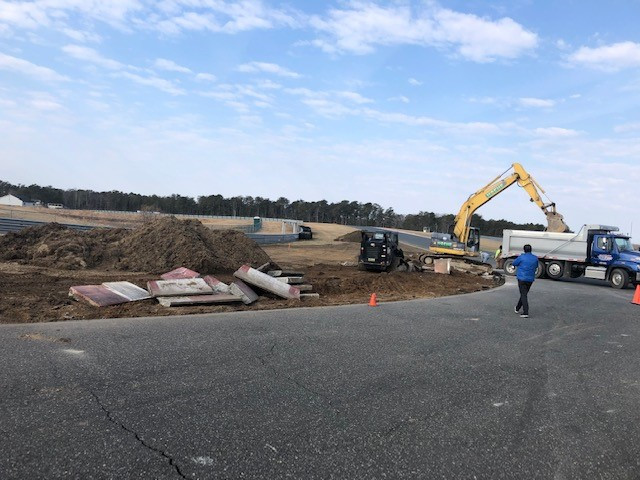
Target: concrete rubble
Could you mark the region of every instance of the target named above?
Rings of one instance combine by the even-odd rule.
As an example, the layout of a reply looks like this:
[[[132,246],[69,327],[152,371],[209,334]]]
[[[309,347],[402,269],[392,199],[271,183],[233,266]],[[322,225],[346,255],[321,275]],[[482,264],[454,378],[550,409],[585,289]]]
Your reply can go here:
[[[176,269],[161,275],[162,280],[181,279],[196,278],[200,276],[199,273],[189,269],[185,267],[180,267]]]
[[[147,290],[129,282],[106,282],[100,285],[85,285],[71,287],[68,294],[76,300],[100,307],[153,298],[166,307],[194,305],[237,303],[252,304],[260,299],[260,292],[272,294],[284,299],[294,300],[319,298],[319,294],[312,292],[313,286],[309,284],[303,284],[303,273],[278,270],[270,270],[265,273],[272,264],[266,263],[260,267],[264,272],[243,264],[234,274],[235,280],[229,285],[212,275],[201,277],[199,273],[184,267],[180,267],[161,275],[162,280],[152,280],[147,282]]]

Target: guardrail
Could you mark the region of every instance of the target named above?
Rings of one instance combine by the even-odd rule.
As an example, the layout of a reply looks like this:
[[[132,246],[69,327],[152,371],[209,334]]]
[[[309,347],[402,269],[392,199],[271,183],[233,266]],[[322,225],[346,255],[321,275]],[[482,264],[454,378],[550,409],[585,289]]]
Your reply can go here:
[[[0,233],[16,232],[29,227],[30,227],[43,225],[50,222],[43,222],[26,220],[9,218],[0,218]],[[68,228],[81,231],[86,231],[95,228],[101,228],[89,225],[67,224],[60,224]]]

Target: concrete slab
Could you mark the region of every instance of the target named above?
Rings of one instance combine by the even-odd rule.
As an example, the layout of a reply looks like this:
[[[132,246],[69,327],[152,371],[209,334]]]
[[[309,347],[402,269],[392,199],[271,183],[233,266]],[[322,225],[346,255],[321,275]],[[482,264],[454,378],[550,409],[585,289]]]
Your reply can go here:
[[[313,290],[313,286],[309,284],[302,284],[300,285],[296,285],[296,286],[300,291],[301,292],[309,292]]]
[[[320,298],[320,295],[317,293],[302,293],[301,292],[300,297],[301,300],[316,299]]]
[[[199,273],[189,269],[185,267],[180,267],[161,275],[162,280],[180,279],[191,278],[196,278],[200,276]]]
[[[212,294],[213,292],[212,288],[201,278],[192,278],[190,279],[185,279],[163,280],[151,281],[147,283],[147,287],[152,296],[156,297],[179,296],[187,296],[203,294]]]
[[[434,262],[434,269],[435,273],[444,274],[450,274],[451,272],[451,259],[447,258],[445,259],[435,259]]]
[[[258,299],[257,293],[248,285],[241,280],[237,279],[237,280],[230,284],[230,293],[241,297],[243,302],[248,305],[254,302]]]
[[[81,286],[72,286],[69,290],[69,296],[79,301],[82,301],[91,305],[100,307],[130,302],[129,299],[113,291],[102,285],[83,285]]]
[[[188,296],[166,297],[157,297],[158,302],[165,307],[193,305],[215,304],[224,303],[242,302],[242,298],[236,295],[222,294],[208,294],[204,295]]]
[[[254,285],[266,291],[268,291],[286,299],[300,299],[300,290],[293,286],[286,284],[267,274],[265,274],[254,269],[247,265],[242,265],[234,274],[234,276],[252,285]]]
[[[212,275],[208,275],[203,278],[206,283],[211,287],[214,292],[218,293],[229,294],[230,292],[230,287],[213,276]]]
[[[301,284],[303,281],[303,277],[299,276],[282,276],[278,277],[273,277],[278,281],[288,284]]]
[[[112,291],[121,295],[131,301],[136,301],[151,298],[151,296],[148,291],[130,282],[122,281],[117,282],[103,282],[102,285]]]
[[[270,270],[266,273],[272,277],[291,276],[302,276],[305,274],[302,272],[293,271],[281,270]]]

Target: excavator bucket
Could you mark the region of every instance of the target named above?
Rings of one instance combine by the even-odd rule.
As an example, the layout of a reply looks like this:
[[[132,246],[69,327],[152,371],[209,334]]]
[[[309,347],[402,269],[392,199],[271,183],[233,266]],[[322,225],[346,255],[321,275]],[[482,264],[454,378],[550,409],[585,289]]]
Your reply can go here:
[[[563,233],[569,231],[569,228],[564,221],[562,215],[556,212],[546,212],[547,220],[548,225],[546,230],[550,232],[558,232]]]

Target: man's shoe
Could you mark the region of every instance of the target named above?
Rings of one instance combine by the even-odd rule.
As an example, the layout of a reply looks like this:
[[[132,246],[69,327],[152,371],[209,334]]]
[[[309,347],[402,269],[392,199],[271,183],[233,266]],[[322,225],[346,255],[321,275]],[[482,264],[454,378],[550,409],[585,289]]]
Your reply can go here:
[[[529,315],[528,314],[524,314],[524,313],[519,316],[522,318],[529,318]]]
[[[517,315],[518,314],[520,313],[518,308],[516,307],[514,307],[514,311]]]

